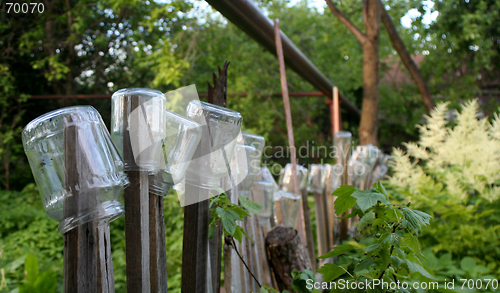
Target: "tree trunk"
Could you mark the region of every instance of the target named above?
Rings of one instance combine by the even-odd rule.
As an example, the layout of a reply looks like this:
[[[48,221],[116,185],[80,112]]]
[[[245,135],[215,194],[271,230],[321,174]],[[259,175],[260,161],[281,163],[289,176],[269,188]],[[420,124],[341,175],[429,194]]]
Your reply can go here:
[[[287,290],[292,292],[291,286],[293,279],[291,276],[292,271],[295,270],[301,271],[305,269],[311,269],[311,267],[306,252],[303,247],[297,231],[292,228],[281,226],[277,226],[270,231],[267,236],[265,242],[267,254],[271,265],[280,291]]]
[[[360,143],[377,145],[378,117],[379,93],[378,82],[379,54],[378,50],[379,44],[380,22],[381,16],[381,5],[380,0],[364,0],[363,15],[363,19],[366,33],[364,33],[341,12],[331,0],[325,0],[334,15],[349,29],[362,45],[363,49],[363,97],[361,117],[359,131]]]
[[[381,14],[380,4],[379,0],[365,0],[364,3],[363,13],[366,32],[366,40],[362,43],[363,49],[363,93],[362,112],[359,130],[360,145],[369,144],[377,145],[378,141],[377,136],[378,125],[377,124],[378,116],[379,94],[378,79],[379,59],[379,54],[378,50],[379,44],[380,20]]]
[[[381,11],[381,20],[385,27],[388,33],[394,48],[397,52],[401,59],[406,69],[407,69],[411,76],[420,93],[427,112],[429,112],[433,109],[435,105],[431,95],[430,90],[425,80],[421,74],[417,66],[406,49],[405,45],[399,36],[395,27],[387,12],[384,7],[380,3]]]

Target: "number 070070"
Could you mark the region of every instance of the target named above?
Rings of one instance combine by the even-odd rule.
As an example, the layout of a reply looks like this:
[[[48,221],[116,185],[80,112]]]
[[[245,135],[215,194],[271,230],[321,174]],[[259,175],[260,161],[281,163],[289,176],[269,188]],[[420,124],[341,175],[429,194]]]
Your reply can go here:
[[[17,14],[24,13],[22,14],[32,13],[30,14],[37,13],[43,13],[44,11],[44,4],[42,3],[11,3],[7,2],[6,4],[5,2],[7,9],[7,13],[12,13]]]

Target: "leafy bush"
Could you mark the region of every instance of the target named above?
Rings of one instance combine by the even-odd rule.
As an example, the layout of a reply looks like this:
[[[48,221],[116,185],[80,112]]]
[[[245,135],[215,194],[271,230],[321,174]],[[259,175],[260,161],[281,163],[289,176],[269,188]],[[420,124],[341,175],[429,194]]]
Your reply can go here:
[[[421,227],[428,225],[431,216],[423,212],[409,208],[409,204],[390,204],[389,196],[382,184],[378,182],[370,191],[363,191],[350,186],[342,186],[335,191],[333,195],[337,197],[335,201],[335,213],[339,216],[352,208],[352,212],[343,218],[360,217],[357,229],[360,237],[348,243],[334,247],[332,251],[320,257],[323,259],[340,256],[350,252],[352,254],[339,257],[335,264],[327,263],[316,271],[323,274],[323,282],[341,281],[360,282],[366,283],[375,280],[384,281],[388,283],[412,282],[416,278],[422,280],[430,280],[435,279],[433,275],[427,271],[421,259],[421,250],[418,238]],[[351,292],[354,290],[347,287],[343,289],[340,285],[330,292]],[[382,287],[373,283],[374,288],[372,290],[384,292]],[[394,292],[408,292],[405,287],[389,291]],[[360,292],[371,292],[370,288],[358,290]]]
[[[405,144],[407,151],[395,149],[392,155],[394,159],[392,169],[393,173],[389,180],[389,189],[403,201],[411,201],[413,207],[431,214],[434,218],[429,229],[425,230],[421,237],[421,241],[424,247],[430,247],[426,254],[429,260],[427,264],[442,278],[486,278],[492,275],[496,276],[500,275],[500,216],[498,212],[500,206],[500,117],[495,114],[491,124],[486,117],[478,119],[479,107],[476,100],[463,104],[461,112],[455,112],[456,117],[452,123],[447,120],[448,113],[447,104],[440,104],[432,111],[425,124],[418,127],[420,131],[420,138],[418,142]]]

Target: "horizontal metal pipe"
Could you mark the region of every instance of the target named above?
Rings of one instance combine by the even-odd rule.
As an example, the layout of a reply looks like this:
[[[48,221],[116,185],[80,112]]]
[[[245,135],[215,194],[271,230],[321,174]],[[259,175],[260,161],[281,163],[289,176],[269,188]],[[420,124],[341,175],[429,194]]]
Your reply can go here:
[[[273,54],[276,55],[276,51],[273,22],[266,16],[262,12],[251,0],[206,0],[209,4],[217,10],[230,21]],[[332,97],[333,84],[293,43],[281,30],[281,34],[285,63],[289,67],[331,99]],[[359,116],[360,110],[340,92],[339,95],[343,107]]]

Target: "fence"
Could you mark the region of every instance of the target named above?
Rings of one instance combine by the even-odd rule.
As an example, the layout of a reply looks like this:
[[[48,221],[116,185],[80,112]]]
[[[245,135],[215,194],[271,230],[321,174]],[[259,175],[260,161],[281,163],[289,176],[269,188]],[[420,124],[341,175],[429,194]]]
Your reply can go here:
[[[48,215],[61,222],[59,228],[64,238],[64,292],[114,292],[114,285],[109,234],[109,222],[125,213],[127,292],[167,292],[167,279],[163,197],[174,184],[178,184],[186,172],[185,193],[182,286],[182,292],[221,292],[221,254],[224,250],[224,292],[259,292],[261,285],[290,290],[292,270],[315,269],[324,263],[317,263],[312,231],[299,235],[295,229],[302,219],[296,217],[307,203],[303,201],[311,193],[314,198],[316,219],[316,233],[319,255],[326,253],[333,246],[353,233],[349,220],[338,220],[334,218],[332,192],[341,184],[350,184],[362,189],[370,188],[372,183],[382,178],[387,170],[388,157],[372,146],[358,146],[351,153],[350,132],[335,132],[335,148],[341,152],[335,165],[312,165],[307,169],[300,167],[296,178],[290,166],[285,167],[277,184],[267,168],[254,168],[259,165],[264,144],[263,137],[247,134],[237,139],[235,135],[221,135],[240,132],[241,118],[237,112],[222,109],[226,105],[227,62],[214,79],[214,87],[209,86],[208,102],[221,107],[189,103],[187,119],[171,112],[157,109],[166,109],[167,98],[161,92],[145,89],[129,89],[113,94],[111,134],[105,128],[99,113],[91,107],[72,107],[52,112],[35,119],[23,130],[23,143]],[[212,239],[208,240],[208,230],[210,189],[218,188],[220,181],[232,203],[237,204],[240,194],[264,206],[259,216],[248,217],[240,224],[252,240],[245,239],[240,244],[231,237],[223,238],[222,227],[218,226]],[[214,137],[219,137],[222,152],[217,164],[230,167],[226,177],[204,178],[203,165],[194,165],[195,159],[214,152]],[[235,149],[240,148],[246,154],[248,169],[239,185],[234,183],[240,169],[238,155],[228,156],[226,146],[238,140]],[[302,221],[310,223],[309,212],[304,212]],[[124,205],[118,200],[124,188]],[[170,140],[175,142],[172,146],[164,143]],[[301,194],[295,193],[297,183]]]

